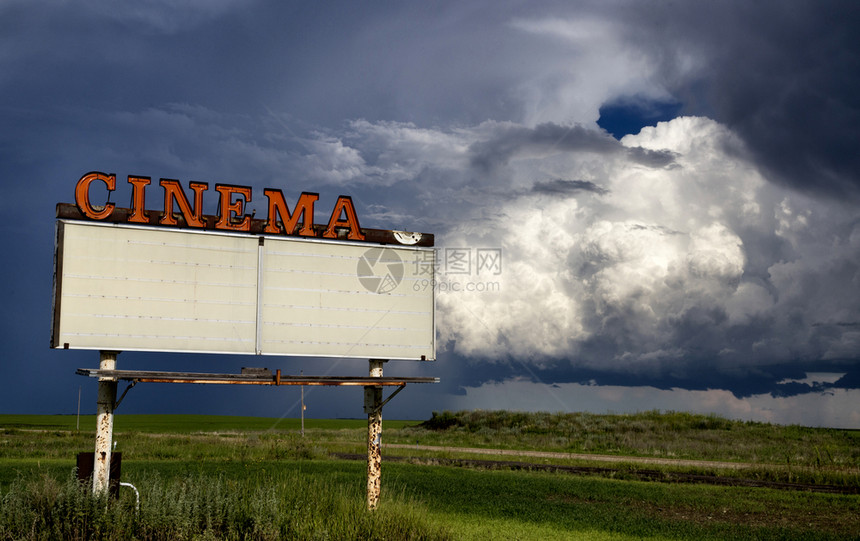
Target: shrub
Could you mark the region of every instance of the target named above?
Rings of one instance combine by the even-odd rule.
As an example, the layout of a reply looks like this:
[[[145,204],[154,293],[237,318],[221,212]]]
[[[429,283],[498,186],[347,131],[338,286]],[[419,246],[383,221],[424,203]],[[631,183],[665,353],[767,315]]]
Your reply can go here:
[[[456,427],[463,426],[462,422],[460,418],[460,414],[455,414],[447,410],[440,413],[433,410],[431,418],[421,423],[419,426],[426,429],[433,430],[446,430],[452,427]]]

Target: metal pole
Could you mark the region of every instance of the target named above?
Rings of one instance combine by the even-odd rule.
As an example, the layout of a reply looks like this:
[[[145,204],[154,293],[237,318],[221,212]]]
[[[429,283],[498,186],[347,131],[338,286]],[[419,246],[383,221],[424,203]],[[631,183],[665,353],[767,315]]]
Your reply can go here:
[[[381,460],[382,408],[382,386],[377,386],[365,386],[364,409],[368,415],[367,458],[367,509],[373,511],[377,506],[380,498]],[[383,377],[383,360],[370,359],[370,377]]]
[[[93,476],[93,494],[107,493],[109,486],[109,477],[112,445],[113,413],[116,401],[117,383],[116,378],[99,378],[97,405],[97,427]],[[100,370],[115,370],[118,352],[112,351],[100,351]]]
[[[304,425],[304,413],[305,409],[304,398],[304,387],[302,384],[301,389],[301,435],[303,438],[305,434]],[[301,370],[299,375],[303,375],[303,370]]]

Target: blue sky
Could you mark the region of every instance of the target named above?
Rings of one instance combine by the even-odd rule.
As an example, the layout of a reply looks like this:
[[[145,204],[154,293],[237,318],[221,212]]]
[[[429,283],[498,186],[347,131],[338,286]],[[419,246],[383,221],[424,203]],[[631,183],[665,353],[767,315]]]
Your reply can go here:
[[[93,169],[117,174],[115,202],[129,202],[128,175],[253,186],[279,188],[292,200],[303,191],[319,192],[322,208],[341,194],[353,196],[363,227],[434,232],[443,263],[446,251],[500,251],[501,269],[441,267],[437,306],[438,360],[434,363],[389,362],[386,374],[440,377],[442,384],[409,387],[385,408],[388,418],[425,418],[434,410],[469,408],[613,411],[672,409],[786,423],[860,428],[860,154],[855,150],[860,123],[858,45],[860,11],[850,2],[556,2],[328,3],[207,1],[69,2],[8,0],[0,4],[0,203],[4,252],[0,412],[74,413],[80,387],[83,412],[95,411],[95,382],[73,374],[77,367],[96,367],[97,352],[49,350],[55,204],[74,201],[74,183]],[[215,413],[297,417],[298,390],[147,384],[131,390],[118,413]],[[367,373],[365,361],[139,353],[121,353],[118,368],[229,372],[260,364],[289,373],[351,375]],[[347,389],[315,389],[305,394],[310,417],[361,417],[361,392]],[[215,198],[203,202],[215,214]]]

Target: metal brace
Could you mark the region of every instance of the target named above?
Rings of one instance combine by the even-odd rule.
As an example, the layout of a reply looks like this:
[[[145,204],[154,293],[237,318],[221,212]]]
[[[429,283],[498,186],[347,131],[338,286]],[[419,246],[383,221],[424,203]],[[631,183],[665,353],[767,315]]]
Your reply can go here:
[[[380,403],[378,407],[373,410],[374,414],[381,411],[384,405],[385,405],[396,395],[405,388],[405,384],[399,385],[397,389],[386,399]]]
[[[125,389],[119,398],[115,403],[112,410],[116,410],[130,389],[134,387],[138,382],[140,380],[132,380],[129,384]]]

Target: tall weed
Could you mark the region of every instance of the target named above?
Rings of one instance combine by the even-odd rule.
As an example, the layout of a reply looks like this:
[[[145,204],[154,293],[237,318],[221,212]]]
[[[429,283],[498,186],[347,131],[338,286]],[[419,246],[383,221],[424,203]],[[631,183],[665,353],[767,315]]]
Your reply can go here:
[[[128,495],[117,501],[93,496],[89,487],[81,484],[72,476],[62,483],[46,476],[28,480],[21,478],[0,494],[0,539],[43,540],[63,539],[78,540],[141,540],[246,539],[263,540],[296,539],[320,540],[327,539],[448,539],[448,535],[437,527],[429,526],[419,507],[402,493],[390,495],[376,512],[370,513],[364,508],[362,495],[337,483],[328,483],[324,476],[302,477],[294,473],[280,473],[272,475],[256,475],[240,479],[225,476],[209,477],[198,474],[165,479],[156,474],[144,476],[135,483],[141,494],[139,512]]]

